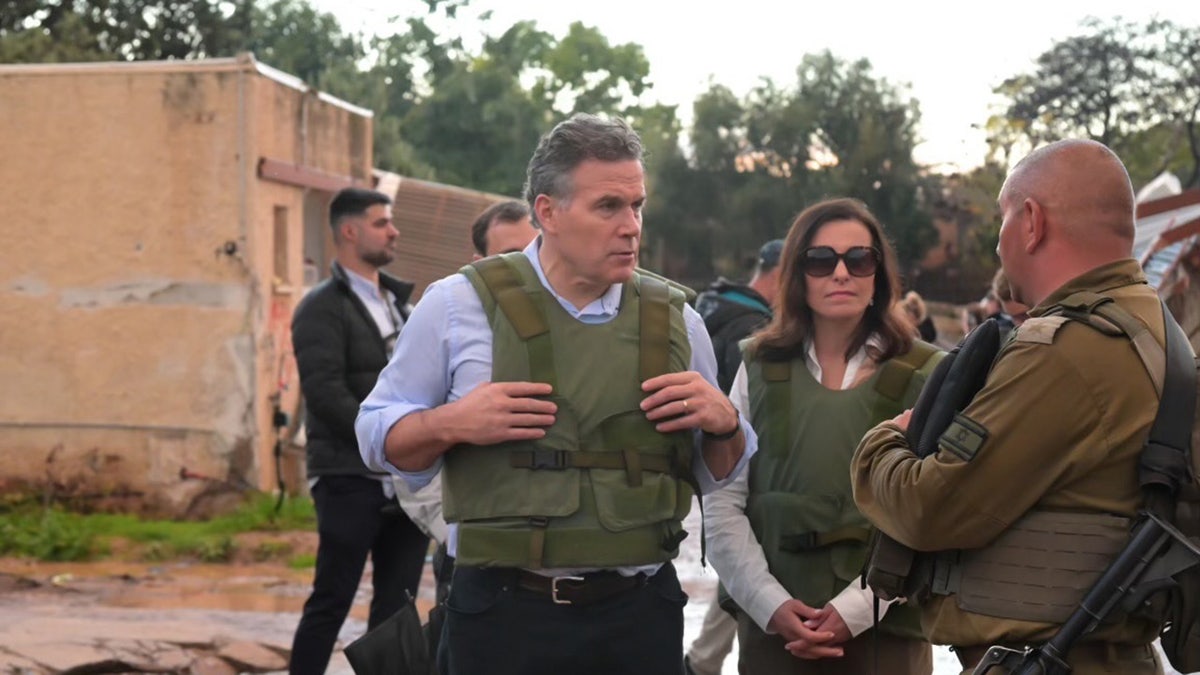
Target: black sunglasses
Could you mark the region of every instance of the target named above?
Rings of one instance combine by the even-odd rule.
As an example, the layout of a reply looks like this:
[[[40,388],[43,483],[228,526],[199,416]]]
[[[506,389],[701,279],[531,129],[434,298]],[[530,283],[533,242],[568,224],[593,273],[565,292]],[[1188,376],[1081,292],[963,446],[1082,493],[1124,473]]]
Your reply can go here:
[[[818,246],[806,249],[802,254],[801,264],[805,273],[814,277],[825,277],[833,274],[840,260],[844,262],[848,273],[853,276],[860,277],[872,276],[876,271],[880,262],[880,253],[876,248],[867,246],[858,246],[849,248],[843,253],[839,253],[829,246]]]

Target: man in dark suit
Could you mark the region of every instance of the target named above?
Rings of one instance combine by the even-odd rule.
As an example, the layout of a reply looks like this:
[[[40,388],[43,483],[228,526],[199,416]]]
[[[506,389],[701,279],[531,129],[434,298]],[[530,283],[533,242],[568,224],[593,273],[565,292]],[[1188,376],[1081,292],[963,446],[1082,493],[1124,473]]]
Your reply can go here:
[[[294,639],[289,670],[292,674],[323,674],[360,582],[369,553],[373,564],[373,592],[368,627],[375,627],[396,612],[404,603],[406,590],[415,596],[428,546],[428,539],[398,507],[391,477],[368,470],[361,458],[353,428],[360,403],[372,389],[410,312],[409,299],[414,286],[379,271],[394,258],[398,232],[392,221],[391,200],[380,192],[348,187],[337,194],[330,205],[330,220],[337,252],[329,278],[314,288],[298,306],[292,323],[293,342],[307,413],[307,471],[318,520],[319,545],[312,593],[307,601]]]

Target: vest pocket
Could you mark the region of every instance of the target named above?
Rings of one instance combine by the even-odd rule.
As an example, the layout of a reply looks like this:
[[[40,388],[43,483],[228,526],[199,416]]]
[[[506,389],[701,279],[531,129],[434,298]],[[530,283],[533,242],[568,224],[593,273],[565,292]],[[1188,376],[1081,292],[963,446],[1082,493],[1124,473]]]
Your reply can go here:
[[[599,441],[599,447],[616,458],[623,458],[623,469],[593,468],[589,473],[598,519],[602,526],[612,532],[621,532],[664,521],[681,520],[690,508],[690,493],[670,471],[690,470],[690,435],[665,435],[657,432],[639,408],[610,415],[597,426],[598,435],[588,440]],[[687,442],[688,454],[682,449]]]
[[[621,470],[593,469],[589,473],[599,521],[608,531],[619,532],[674,519],[676,514],[678,485],[677,481],[666,473],[644,472],[641,486],[630,487],[626,471]]]

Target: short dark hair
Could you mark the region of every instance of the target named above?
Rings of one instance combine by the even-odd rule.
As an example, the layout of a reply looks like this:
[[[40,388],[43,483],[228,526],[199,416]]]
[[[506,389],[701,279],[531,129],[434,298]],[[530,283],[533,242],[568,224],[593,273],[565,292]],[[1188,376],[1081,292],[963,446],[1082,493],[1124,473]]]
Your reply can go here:
[[[585,113],[577,113],[556,126],[541,138],[528,164],[524,195],[532,213],[536,197],[543,194],[561,198],[571,195],[570,173],[583,162],[590,159],[609,162],[632,160],[642,162],[644,150],[640,136],[621,118],[608,119]],[[535,227],[541,227],[534,211],[530,216]]]
[[[340,190],[334,197],[330,204],[329,221],[336,240],[338,227],[346,216],[358,216],[364,214],[369,207],[378,204],[391,204],[393,200],[384,193],[364,188],[351,187]]]
[[[480,213],[471,226],[471,236],[473,245],[479,256],[487,256],[488,232],[493,221],[500,223],[516,223],[530,216],[530,208],[519,200],[505,200],[493,204]]]

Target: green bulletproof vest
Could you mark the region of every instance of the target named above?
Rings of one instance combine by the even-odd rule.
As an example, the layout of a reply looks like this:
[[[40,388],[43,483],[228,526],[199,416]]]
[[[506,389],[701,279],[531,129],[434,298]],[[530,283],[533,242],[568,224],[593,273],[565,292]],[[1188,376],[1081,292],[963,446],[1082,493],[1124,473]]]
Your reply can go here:
[[[445,520],[458,524],[457,564],[529,568],[612,567],[657,563],[673,559],[685,534],[681,523],[691,507],[693,438],[689,432],[659,433],[638,406],[645,396],[639,385],[648,377],[687,370],[692,355],[682,312],[684,295],[664,281],[637,274],[623,286],[619,313],[606,324],[585,324],[570,316],[541,283],[525,255],[517,253],[481,260],[461,269],[478,292],[493,332],[493,381],[530,381],[551,383],[557,414],[544,439],[485,446],[458,445],[446,454],[443,475]]]
[[[871,528],[854,503],[849,479],[851,457],[866,431],[881,421],[891,419],[914,404],[926,379],[944,353],[919,340],[907,354],[888,360],[865,382],[852,389],[834,391],[823,386],[812,376],[803,357],[787,362],[747,361],[751,421],[758,436],[759,449],[749,464],[749,494],[745,511],[767,560],[771,574],[795,597],[814,607],[822,607],[863,572]],[[921,638],[918,609],[911,606],[894,606],[880,623],[880,631],[904,637]]]

